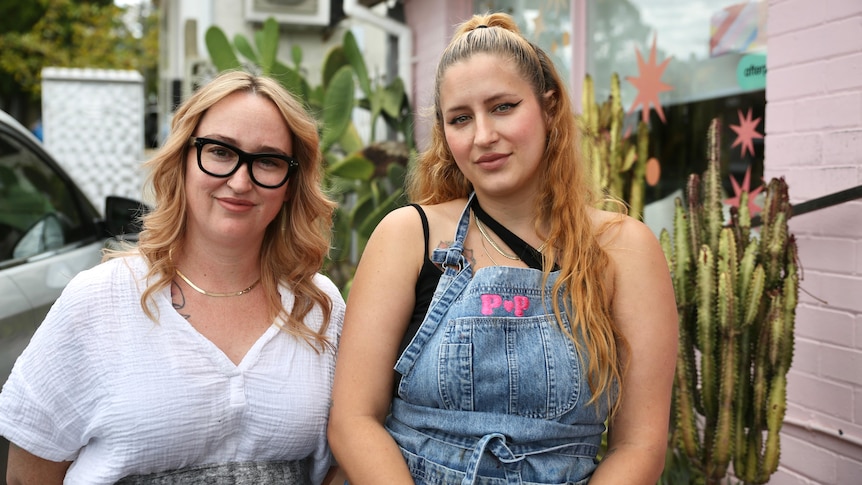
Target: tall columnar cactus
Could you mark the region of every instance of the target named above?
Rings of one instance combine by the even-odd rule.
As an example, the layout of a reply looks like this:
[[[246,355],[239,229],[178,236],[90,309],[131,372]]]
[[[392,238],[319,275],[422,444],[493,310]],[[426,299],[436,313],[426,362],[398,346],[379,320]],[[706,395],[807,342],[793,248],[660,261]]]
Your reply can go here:
[[[593,79],[588,75],[585,77],[582,94],[582,132],[585,138],[583,145],[586,159],[590,162],[595,185],[617,199],[625,201],[629,206],[629,215],[640,220],[643,214],[649,134],[648,125],[642,121],[638,124],[635,141],[631,141],[623,131],[624,112],[621,101],[619,76],[614,72],[611,82],[611,93],[608,99],[600,105],[596,104]]]
[[[680,342],[674,390],[674,414],[671,446],[686,455],[706,483],[716,483],[725,477],[731,460],[736,478],[751,484],[765,484],[778,465],[780,449],[780,431],[786,407],[786,377],[793,356],[794,324],[798,293],[797,247],[787,225],[791,212],[786,183],[781,178],[769,181],[759,237],[752,228],[746,193],[742,194],[738,209],[732,210],[730,221],[725,225],[722,209],[719,164],[718,120],[714,120],[709,129],[708,167],[702,179],[695,174],[690,177],[686,194],[687,206],[677,198],[673,234],[662,230],[661,241],[672,275],[679,313]]]

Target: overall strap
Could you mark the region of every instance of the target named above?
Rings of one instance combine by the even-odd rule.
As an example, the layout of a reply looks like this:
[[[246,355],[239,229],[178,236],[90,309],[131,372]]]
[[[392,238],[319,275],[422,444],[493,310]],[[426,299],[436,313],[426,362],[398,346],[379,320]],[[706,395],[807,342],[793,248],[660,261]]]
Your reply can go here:
[[[445,270],[444,277],[447,275],[454,275],[463,269],[467,269],[469,265],[468,261],[463,255],[464,244],[469,227],[470,215],[470,204],[476,194],[472,192],[462,212],[455,234],[452,245],[447,248],[438,248],[433,251],[431,257],[432,261],[443,266]]]
[[[433,251],[431,260],[443,266],[445,270],[441,277],[425,317],[416,334],[400,356],[395,366],[395,370],[405,376],[412,368],[426,342],[431,338],[438,326],[440,321],[453,303],[472,279],[472,267],[462,253],[470,219],[470,205],[468,201],[463,211],[457,227],[453,244],[447,248],[438,248]]]

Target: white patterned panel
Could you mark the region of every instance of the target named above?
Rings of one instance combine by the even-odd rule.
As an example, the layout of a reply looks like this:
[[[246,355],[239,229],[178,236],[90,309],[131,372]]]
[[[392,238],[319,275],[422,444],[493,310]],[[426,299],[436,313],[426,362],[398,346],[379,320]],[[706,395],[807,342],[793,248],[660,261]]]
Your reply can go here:
[[[140,166],[144,159],[144,109],[143,78],[137,71],[61,68],[45,68],[42,72],[42,111],[45,147],[78,183],[97,208],[104,211],[104,198],[109,195],[118,195],[140,200],[142,196],[143,172]]]

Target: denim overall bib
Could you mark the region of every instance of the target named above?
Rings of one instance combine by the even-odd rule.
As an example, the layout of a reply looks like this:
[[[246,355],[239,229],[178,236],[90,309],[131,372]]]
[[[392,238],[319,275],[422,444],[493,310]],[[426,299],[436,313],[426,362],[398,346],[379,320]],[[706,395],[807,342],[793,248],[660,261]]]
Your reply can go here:
[[[469,202],[461,217],[452,247],[434,250],[431,260],[445,267],[426,316],[417,333],[394,366],[402,377],[385,426],[401,449],[416,484],[455,485],[514,485],[585,484],[594,470],[608,409],[604,404],[586,405],[592,395],[573,341],[562,332],[553,315],[549,296],[542,301],[542,272],[536,269],[492,266],[474,272],[462,253],[470,219]],[[557,273],[551,274],[544,293],[549,295]]]

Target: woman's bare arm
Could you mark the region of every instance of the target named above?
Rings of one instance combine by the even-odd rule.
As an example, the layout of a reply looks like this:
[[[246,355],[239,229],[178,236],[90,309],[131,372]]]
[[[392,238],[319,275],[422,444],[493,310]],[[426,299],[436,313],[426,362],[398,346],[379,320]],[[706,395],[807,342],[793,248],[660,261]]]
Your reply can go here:
[[[415,285],[423,259],[424,241],[420,217],[413,208],[407,207],[392,212],[381,221],[366,245],[349,294],[343,330],[339,346],[328,435],[333,454],[353,485],[372,484],[414,484],[399,448],[383,426],[393,396],[394,364],[415,303]]]
[[[591,479],[591,485],[612,484],[656,484],[664,466],[667,443],[672,388],[678,343],[678,326],[676,304],[666,259],[654,234],[644,224],[627,217],[618,228],[609,230],[610,241],[606,245],[614,270],[613,312],[615,323],[629,344],[628,367],[622,382],[623,400],[617,413],[609,425],[608,451]]]
[[[38,457],[10,442],[7,467],[6,485],[43,485],[62,484],[71,462],[55,462]]]

